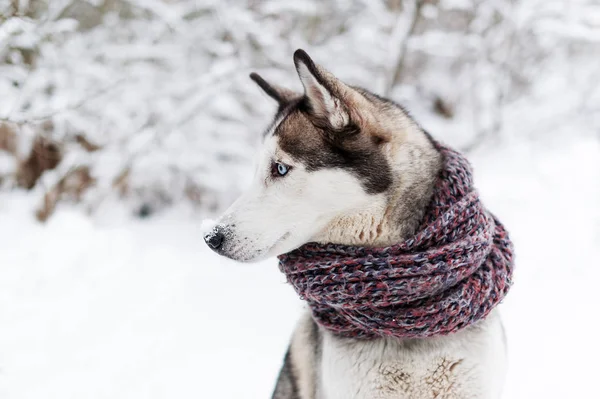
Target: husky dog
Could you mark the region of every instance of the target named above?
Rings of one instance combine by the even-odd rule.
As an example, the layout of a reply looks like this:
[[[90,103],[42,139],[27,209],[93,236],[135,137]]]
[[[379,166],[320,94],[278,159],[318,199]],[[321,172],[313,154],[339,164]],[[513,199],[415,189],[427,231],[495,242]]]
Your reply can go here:
[[[269,83],[256,74],[250,76],[279,106],[273,122],[265,132],[253,184],[225,213],[205,238],[208,245],[219,254],[238,261],[250,262],[285,253],[309,242],[331,243],[366,246],[388,246],[402,241],[414,234],[423,216],[442,164],[442,156],[435,148],[428,134],[399,106],[366,90],[345,84],[313,61],[302,49],[294,53],[294,63],[304,90],[301,94]],[[367,340],[340,337],[318,326],[308,312],[301,319],[294,333],[273,395],[273,399],[392,399],[457,398],[497,399],[500,395],[505,369],[504,333],[496,310],[485,319],[452,335],[418,339],[382,338]]]

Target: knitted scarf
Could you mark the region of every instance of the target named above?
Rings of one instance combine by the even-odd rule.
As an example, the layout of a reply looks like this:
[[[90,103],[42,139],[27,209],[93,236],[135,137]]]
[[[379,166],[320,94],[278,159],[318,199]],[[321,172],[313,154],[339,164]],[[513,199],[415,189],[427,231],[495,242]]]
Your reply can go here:
[[[505,297],[512,283],[513,261],[513,246],[503,226],[482,204],[473,186],[471,166],[462,154],[436,143],[445,160],[421,226],[413,237],[392,246],[380,248],[310,243],[279,257],[279,267],[301,298],[306,300],[317,323],[328,330],[341,336],[366,339],[384,336],[411,338],[445,335],[458,331],[484,318]]]

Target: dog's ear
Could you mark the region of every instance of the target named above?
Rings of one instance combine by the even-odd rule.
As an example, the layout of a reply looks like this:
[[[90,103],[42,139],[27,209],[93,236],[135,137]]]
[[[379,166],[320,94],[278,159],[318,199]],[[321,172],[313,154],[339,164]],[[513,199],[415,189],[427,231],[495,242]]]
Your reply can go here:
[[[282,87],[277,85],[270,84],[259,75],[254,72],[250,74],[250,78],[268,95],[272,98],[277,101],[280,107],[284,106],[289,102],[295,98],[301,97],[300,95],[291,90]]]
[[[308,102],[310,108],[310,112],[316,117],[325,120],[335,129],[341,129],[350,123],[350,113],[348,105],[349,96],[352,90],[329,72],[320,66],[314,63],[313,61],[304,50],[299,49],[294,52],[294,61],[298,75],[305,91],[305,96]]]

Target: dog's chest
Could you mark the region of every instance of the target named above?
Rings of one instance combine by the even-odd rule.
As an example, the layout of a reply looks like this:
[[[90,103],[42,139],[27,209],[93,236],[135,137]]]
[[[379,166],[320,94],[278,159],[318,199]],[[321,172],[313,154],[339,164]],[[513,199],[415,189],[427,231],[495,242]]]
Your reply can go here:
[[[446,348],[410,348],[390,340],[379,340],[367,342],[350,342],[330,337],[324,337],[320,399],[430,399],[479,398],[481,388],[470,359],[466,358],[463,353]]]

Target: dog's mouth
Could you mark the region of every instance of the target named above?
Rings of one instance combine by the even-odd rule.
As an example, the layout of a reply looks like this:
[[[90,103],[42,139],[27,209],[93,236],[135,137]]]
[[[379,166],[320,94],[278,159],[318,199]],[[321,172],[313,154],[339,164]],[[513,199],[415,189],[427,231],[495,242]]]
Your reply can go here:
[[[224,256],[230,259],[241,262],[253,262],[262,260],[268,256],[280,255],[272,252],[277,251],[277,247],[289,238],[292,232],[286,232],[270,246],[256,250],[252,250],[246,246],[242,246],[238,248],[231,248],[234,250],[228,251],[218,251],[220,255]]]
[[[268,250],[269,252],[276,248],[279,244],[285,241],[291,234],[290,232],[287,232],[281,236]],[[280,254],[275,254],[278,255]]]
[[[259,260],[263,257],[261,255],[265,254],[269,254],[271,256],[275,256],[280,254],[276,253],[273,253],[279,245],[289,238],[291,234],[290,232],[286,232],[269,247],[265,249],[259,251],[253,259]]]

